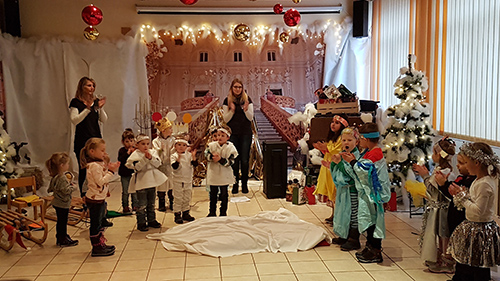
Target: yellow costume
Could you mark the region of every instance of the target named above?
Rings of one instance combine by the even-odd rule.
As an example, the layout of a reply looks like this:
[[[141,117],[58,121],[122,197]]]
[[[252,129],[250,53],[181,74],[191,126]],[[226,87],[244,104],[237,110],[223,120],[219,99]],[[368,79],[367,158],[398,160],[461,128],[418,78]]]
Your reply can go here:
[[[330,168],[325,167],[321,165],[320,172],[318,178],[316,190],[315,190],[314,194],[318,194],[327,196],[330,201],[335,202],[336,192],[336,188],[333,182],[333,180],[330,172]],[[324,156],[323,160],[328,162],[332,162],[331,157],[336,154],[342,151],[342,144],[340,136],[336,141],[329,141],[327,145],[328,151]]]

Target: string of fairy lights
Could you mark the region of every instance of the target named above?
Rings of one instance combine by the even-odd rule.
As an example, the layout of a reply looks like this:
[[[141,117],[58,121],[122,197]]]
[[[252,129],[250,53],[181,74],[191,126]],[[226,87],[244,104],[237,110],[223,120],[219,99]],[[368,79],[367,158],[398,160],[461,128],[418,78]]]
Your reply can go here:
[[[301,37],[305,41],[323,39],[327,31],[332,27],[336,40],[336,48],[338,56],[343,39],[342,36],[342,25],[331,20],[326,21],[309,25],[300,25],[293,27],[284,27],[281,25],[263,25],[249,26],[250,28],[248,39],[244,41],[248,46],[260,48],[265,44],[271,44],[276,43],[279,48],[283,48],[289,42],[289,38]],[[177,27],[171,25],[167,26],[154,26],[150,24],[143,24],[140,28],[141,39],[146,42],[157,41],[160,46],[164,44],[162,38],[180,39],[187,43],[195,44],[200,40],[209,38],[214,38],[221,45],[228,44],[232,44],[237,41],[243,41],[235,38],[235,28],[238,24],[228,24],[222,27],[215,27],[206,23],[196,26],[184,25]]]

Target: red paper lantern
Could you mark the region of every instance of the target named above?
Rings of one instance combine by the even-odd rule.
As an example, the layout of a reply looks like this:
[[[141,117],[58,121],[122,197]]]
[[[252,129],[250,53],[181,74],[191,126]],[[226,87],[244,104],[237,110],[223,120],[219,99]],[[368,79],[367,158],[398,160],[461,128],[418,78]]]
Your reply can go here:
[[[94,26],[100,24],[102,20],[103,16],[102,11],[97,7],[91,4],[91,5],[85,7],[82,11],[82,17],[83,21],[89,25]]]
[[[152,114],[152,120],[155,122],[157,122],[162,119],[162,115],[158,112],[156,112]]]
[[[299,23],[301,19],[301,15],[300,14],[297,10],[293,9],[288,9],[290,10],[286,11],[283,18],[286,25],[291,27],[295,26]]]
[[[180,0],[183,4],[187,5],[191,5],[195,4],[198,0]]]
[[[275,14],[281,14],[283,11],[283,5],[281,4],[276,4],[275,6],[274,4],[273,10]]]

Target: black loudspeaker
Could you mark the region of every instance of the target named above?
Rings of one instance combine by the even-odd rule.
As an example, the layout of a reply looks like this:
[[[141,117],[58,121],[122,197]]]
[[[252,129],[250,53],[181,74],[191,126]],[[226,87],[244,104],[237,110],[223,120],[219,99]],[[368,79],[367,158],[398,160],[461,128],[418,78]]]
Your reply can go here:
[[[358,1],[354,1],[353,4],[353,37],[364,37],[368,36],[368,15],[369,5],[368,1],[362,0]]]
[[[263,142],[263,181],[264,179],[263,187],[263,191],[268,199],[275,198],[286,198],[287,180],[287,142]]]
[[[19,0],[0,0],[0,19],[2,32],[8,33],[12,35],[12,36],[21,37],[20,13],[19,10]]]

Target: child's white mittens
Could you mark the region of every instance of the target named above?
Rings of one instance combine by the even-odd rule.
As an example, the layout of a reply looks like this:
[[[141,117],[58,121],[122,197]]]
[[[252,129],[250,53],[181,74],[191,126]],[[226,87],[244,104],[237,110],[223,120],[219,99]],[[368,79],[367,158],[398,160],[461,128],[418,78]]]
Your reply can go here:
[[[441,169],[440,172],[445,176],[446,176],[451,173],[451,169],[449,168],[444,168],[446,169]]]

